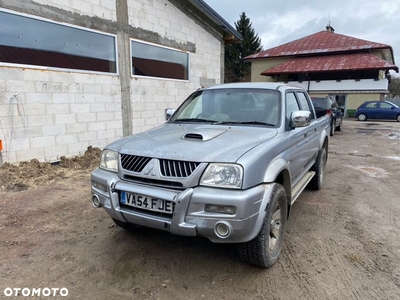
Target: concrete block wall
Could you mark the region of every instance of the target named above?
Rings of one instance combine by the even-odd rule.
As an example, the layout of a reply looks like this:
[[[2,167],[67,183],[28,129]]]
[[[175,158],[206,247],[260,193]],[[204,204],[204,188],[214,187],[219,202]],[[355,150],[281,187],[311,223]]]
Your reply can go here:
[[[200,78],[205,78],[214,80],[216,84],[220,83],[221,67],[221,42],[179,9],[167,1],[155,0],[150,1],[146,0],[130,1],[128,9],[130,25],[148,30],[157,32],[162,36],[183,44],[189,42],[196,45],[196,53],[190,52],[189,81],[172,80],[166,79],[133,77],[131,81],[131,93],[133,124],[133,133],[137,133],[152,128],[165,122],[164,113],[165,108],[177,108],[192,92],[201,87]]]
[[[121,106],[121,75],[106,75],[81,72],[53,71],[0,65],[0,138],[3,142],[3,161],[13,163],[30,160],[35,158],[41,161],[58,161],[62,155],[68,157],[83,154],[88,146],[103,148],[123,135],[123,124]],[[190,52],[190,79],[186,81],[165,79],[132,77],[130,81],[130,93],[132,124],[132,132],[137,133],[164,123],[164,108],[176,108],[191,93],[201,86],[200,81],[206,79],[210,82],[220,83],[221,74],[221,40],[212,35],[192,18],[168,1],[152,0],[128,0],[129,25],[158,34],[163,38],[184,45],[189,43],[195,45],[194,51]],[[116,0],[33,0],[35,3],[78,14],[83,16],[92,16],[104,19],[104,24],[109,24],[117,19],[116,8]]]
[[[117,20],[116,13],[116,0],[32,0],[35,2],[44,5],[52,6],[58,8],[77,13],[82,15],[95,16],[104,19],[115,21]]]
[[[3,141],[3,161],[13,163],[23,161],[28,161],[35,158],[41,161],[58,161],[62,155],[69,157],[83,154],[88,146],[101,147],[122,136],[122,128],[119,78],[116,76],[93,74],[75,73],[6,67],[1,66],[0,71],[0,137]]]

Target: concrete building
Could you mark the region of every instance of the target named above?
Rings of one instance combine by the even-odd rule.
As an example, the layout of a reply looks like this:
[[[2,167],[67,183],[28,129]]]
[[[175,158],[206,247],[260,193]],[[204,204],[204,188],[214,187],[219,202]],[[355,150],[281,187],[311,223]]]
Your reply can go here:
[[[154,127],[164,122],[164,108],[176,107],[192,92],[202,86],[221,83],[224,77],[224,44],[240,42],[241,36],[223,19],[202,0],[0,0],[0,121],[1,161],[13,163],[33,159],[50,162],[59,160],[61,156],[73,156],[83,154],[88,146],[103,147],[116,139]]]
[[[388,93],[388,80],[390,76],[389,70],[399,71],[394,61],[392,46],[359,39],[335,33],[333,28],[329,24],[325,30],[273,48],[268,49],[247,57],[246,60],[251,62],[251,81],[267,81],[288,83],[303,87],[314,97],[335,96],[338,102],[344,109],[347,115],[352,115],[360,104],[369,100],[383,100]]]

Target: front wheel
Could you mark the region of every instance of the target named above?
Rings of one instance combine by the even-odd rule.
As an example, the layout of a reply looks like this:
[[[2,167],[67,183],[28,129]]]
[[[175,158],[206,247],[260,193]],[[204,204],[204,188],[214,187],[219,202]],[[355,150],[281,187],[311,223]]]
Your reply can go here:
[[[359,114],[358,116],[358,120],[361,121],[363,121],[367,120],[367,116],[364,114]]]
[[[339,120],[339,124],[340,125],[336,126],[336,131],[341,131],[341,126],[343,121],[341,120]]]
[[[130,232],[138,231],[136,230],[140,229],[140,227],[139,225],[131,224],[132,223],[123,222],[114,218],[112,218],[115,224],[119,227]]]
[[[314,176],[311,180],[309,184],[309,187],[314,190],[318,190],[321,189],[324,181],[327,158],[326,149],[323,147],[319,152],[317,159],[315,163],[311,169],[311,171],[315,171],[315,175]]]
[[[330,132],[330,136],[334,136],[335,132],[335,124],[332,120]]]
[[[267,206],[266,213],[261,230],[257,236],[252,240],[245,243],[239,244],[239,253],[241,257],[246,263],[259,267],[263,267],[267,268],[272,266],[277,260],[280,254],[282,247],[286,228],[287,214],[287,199],[286,192],[282,185],[275,183],[273,192],[272,192],[270,201]]]
[[[397,119],[398,122],[400,122],[400,114],[399,114],[396,119]]]

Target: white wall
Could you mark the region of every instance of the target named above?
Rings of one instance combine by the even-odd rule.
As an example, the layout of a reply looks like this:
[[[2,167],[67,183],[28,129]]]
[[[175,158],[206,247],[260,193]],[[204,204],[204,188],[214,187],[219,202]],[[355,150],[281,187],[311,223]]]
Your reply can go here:
[[[220,59],[221,47],[221,42],[200,26],[180,10],[166,1],[155,0],[151,1],[142,0],[140,1],[129,1],[130,7],[128,8],[130,24],[135,27],[140,27],[152,31],[158,32],[161,36],[173,39],[177,42],[184,43],[190,42],[196,44],[196,53],[190,53],[190,81],[169,80],[134,77],[131,81],[131,95],[133,115],[133,133],[141,132],[161,124],[165,122],[164,113],[164,108],[177,108],[180,103],[193,92],[200,87],[200,78],[203,77],[210,79],[215,79],[215,83],[220,83],[220,69],[221,63]]]
[[[311,91],[365,91],[386,91],[388,88],[388,79],[381,79],[377,80],[371,79],[353,80],[342,80],[338,81],[334,80],[312,81],[302,81],[304,82],[291,81],[287,83],[298,86]]]
[[[116,0],[33,0],[34,2],[63,9],[69,11],[78,13],[83,15],[94,16],[104,19],[115,21],[117,20],[116,13]]]
[[[54,161],[59,160],[60,156],[73,156],[83,154],[88,146],[101,147],[122,136],[120,93],[119,80],[117,76],[77,73],[73,73],[6,67],[0,66],[0,137],[3,141],[3,162],[12,162],[26,161],[35,158],[41,161]]]
[[[0,65],[0,138],[3,142],[3,161],[13,163],[30,160],[34,158],[40,161],[56,161],[62,156],[69,157],[82,154],[90,146],[103,148],[110,142],[122,137],[121,92],[119,75],[107,75],[78,72],[53,71]],[[190,81],[184,81],[131,77],[131,96],[134,134],[164,123],[164,109],[168,107],[176,107],[192,92],[200,87],[200,78],[215,79],[216,84],[220,82],[221,42],[168,1],[150,0],[129,0],[130,25],[155,32],[168,39],[183,43],[192,42],[196,47],[196,53],[190,53]],[[109,20],[116,20],[115,0],[34,0],[35,2],[56,7],[84,15],[95,16]]]

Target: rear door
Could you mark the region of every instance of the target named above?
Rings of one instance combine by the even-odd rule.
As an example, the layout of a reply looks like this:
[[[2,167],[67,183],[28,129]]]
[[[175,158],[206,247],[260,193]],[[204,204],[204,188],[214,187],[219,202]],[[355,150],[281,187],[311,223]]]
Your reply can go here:
[[[375,119],[379,118],[379,113],[378,102],[369,102],[365,107],[365,113],[367,114],[367,118],[371,119]]]

